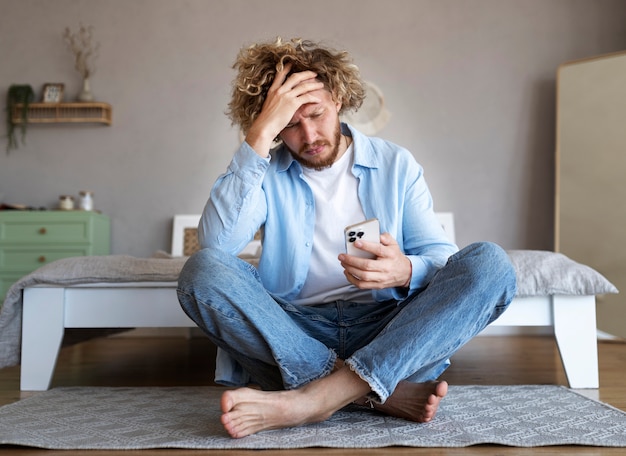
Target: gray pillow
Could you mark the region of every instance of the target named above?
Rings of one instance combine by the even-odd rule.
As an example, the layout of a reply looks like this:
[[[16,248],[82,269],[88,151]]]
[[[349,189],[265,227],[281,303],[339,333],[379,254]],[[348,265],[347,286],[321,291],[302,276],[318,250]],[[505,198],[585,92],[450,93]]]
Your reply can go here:
[[[602,275],[591,267],[575,262],[563,254],[547,251],[525,250],[512,250],[507,252],[516,271],[517,277],[517,296],[577,295],[596,295],[610,293],[618,293],[617,288]]]

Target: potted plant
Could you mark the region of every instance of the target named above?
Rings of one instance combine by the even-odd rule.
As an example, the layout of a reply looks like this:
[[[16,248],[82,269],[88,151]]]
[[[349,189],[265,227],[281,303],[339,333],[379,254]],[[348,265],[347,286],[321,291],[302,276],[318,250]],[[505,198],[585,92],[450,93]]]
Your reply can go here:
[[[7,137],[7,154],[12,149],[18,149],[18,139],[16,135],[16,128],[18,123],[14,122],[13,115],[15,105],[22,104],[21,115],[21,121],[19,124],[23,144],[25,142],[25,138],[27,125],[28,107],[30,103],[34,100],[34,91],[30,85],[11,85],[8,91],[6,109]]]

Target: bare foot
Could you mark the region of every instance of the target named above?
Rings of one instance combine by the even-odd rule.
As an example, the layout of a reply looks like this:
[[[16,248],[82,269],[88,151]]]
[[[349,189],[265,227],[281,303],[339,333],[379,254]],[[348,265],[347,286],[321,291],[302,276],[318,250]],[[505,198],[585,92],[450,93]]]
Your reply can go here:
[[[322,421],[329,418],[335,411],[361,397],[369,390],[369,386],[347,367],[338,367],[331,375],[314,381],[296,390],[267,392],[248,388],[243,388],[225,391],[221,399],[221,407],[223,414],[220,420],[228,433],[235,438],[240,438],[264,430],[275,429],[295,426]]]
[[[404,381],[399,383],[392,395],[387,400],[384,404],[378,404],[374,402],[368,402],[363,398],[356,402],[361,405],[367,405],[371,404],[373,408],[388,415],[413,421],[423,423],[431,421],[434,417],[438,409],[439,404],[448,391],[448,384],[444,381],[438,382],[412,383]]]
[[[300,390],[268,392],[247,388],[226,391],[222,396],[221,405],[223,413],[221,421],[227,432],[234,438],[240,438],[260,431],[301,425],[326,420],[329,416],[316,410],[309,410],[310,406],[304,398],[300,398]]]

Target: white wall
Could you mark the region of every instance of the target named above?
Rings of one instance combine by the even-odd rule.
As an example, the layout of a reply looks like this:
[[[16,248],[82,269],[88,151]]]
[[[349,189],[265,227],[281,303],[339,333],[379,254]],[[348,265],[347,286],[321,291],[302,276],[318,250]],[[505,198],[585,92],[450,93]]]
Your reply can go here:
[[[476,240],[492,240],[508,248],[552,249],[553,232],[555,78],[558,65],[568,60],[626,49],[626,2],[619,0],[319,0],[315,2],[287,0],[0,0],[0,92],[5,93],[11,83],[30,83],[38,93],[45,82],[65,82],[69,99],[79,91],[81,83],[60,35],[66,26],[76,29],[80,22],[94,26],[101,49],[91,87],[99,100],[113,104],[113,127],[30,126],[26,144],[8,155],[0,149],[0,194],[3,202],[53,207],[59,195],[90,189],[95,192],[96,207],[113,218],[112,252],[148,256],[158,249],[168,249],[172,214],[201,212],[213,181],[225,168],[239,141],[224,113],[229,96],[233,59],[241,46],[263,38],[301,36],[351,51],[364,76],[382,88],[393,119],[379,135],[410,148],[425,168],[437,210],[455,212],[458,244],[465,245]]]

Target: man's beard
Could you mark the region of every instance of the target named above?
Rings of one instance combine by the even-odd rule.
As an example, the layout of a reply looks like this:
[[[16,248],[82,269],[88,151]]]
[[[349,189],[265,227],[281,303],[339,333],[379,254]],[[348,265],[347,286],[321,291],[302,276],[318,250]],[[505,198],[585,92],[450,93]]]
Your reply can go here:
[[[308,160],[301,155],[302,153],[311,148],[323,145],[328,146],[332,145],[327,141],[323,140],[314,142],[313,144],[307,144],[301,148],[301,154],[299,154],[295,154],[290,148],[289,150],[295,160],[299,162],[302,166],[319,171],[323,170],[332,166],[332,164],[336,161],[339,151],[339,147],[341,139],[340,125],[338,121],[335,133],[334,146],[329,156],[321,161]]]

